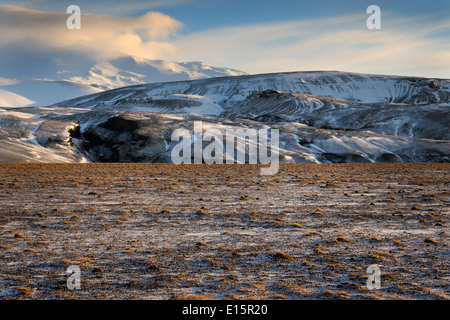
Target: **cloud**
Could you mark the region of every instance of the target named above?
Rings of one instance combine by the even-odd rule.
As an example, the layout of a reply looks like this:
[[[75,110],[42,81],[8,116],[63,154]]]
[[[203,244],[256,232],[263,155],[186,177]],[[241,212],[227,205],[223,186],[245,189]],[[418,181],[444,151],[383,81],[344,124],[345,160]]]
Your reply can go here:
[[[3,34],[0,38],[0,50],[15,48],[36,53],[54,55],[62,52],[90,57],[92,59],[109,59],[124,56],[133,56],[151,59],[159,59],[171,54],[178,49],[167,40],[173,35],[184,25],[180,22],[162,13],[150,12],[138,17],[117,17],[105,15],[89,14],[82,14],[81,23],[81,30],[69,30],[65,24],[70,14],[60,13],[52,13],[6,5],[0,5],[0,28]]]
[[[336,70],[366,73],[398,74],[447,78],[450,73],[450,44],[446,35],[450,30],[450,22],[434,20],[429,16],[418,16],[401,18],[388,12],[383,12],[382,30],[368,30],[365,25],[368,15],[360,14],[330,18],[230,27],[194,33],[177,39],[174,44],[181,49],[177,50],[178,58],[204,61],[211,64],[224,65],[251,73],[314,70]]]
[[[7,5],[0,5],[0,28],[2,32],[0,39],[0,76],[7,78],[53,75],[64,70],[88,70],[97,62],[127,56],[140,58],[185,61],[201,61],[214,65],[234,68],[250,73],[319,70],[337,70],[366,73],[398,74],[447,78],[450,73],[450,43],[448,37],[450,22],[437,19],[432,15],[402,17],[383,10],[381,30],[367,30],[366,25],[367,14],[363,13],[329,18],[241,25],[179,35],[184,24],[169,16],[158,12],[149,12],[138,17],[116,16],[84,13],[82,6],[82,30],[68,30],[65,23],[69,15],[64,13],[53,13]],[[144,2],[132,1],[129,7],[141,8]],[[170,0],[172,4],[195,0]],[[36,1],[45,6],[55,1]],[[148,3],[155,6],[160,4],[159,0]]]

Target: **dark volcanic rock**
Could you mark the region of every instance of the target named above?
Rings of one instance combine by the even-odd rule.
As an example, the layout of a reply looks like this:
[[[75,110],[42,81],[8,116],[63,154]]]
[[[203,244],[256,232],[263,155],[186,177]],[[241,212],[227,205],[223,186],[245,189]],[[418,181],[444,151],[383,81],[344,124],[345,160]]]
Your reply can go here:
[[[164,137],[153,131],[148,130],[148,121],[123,115],[119,115],[108,119],[107,121],[101,123],[97,126],[88,128],[82,135],[83,143],[82,145],[92,161],[109,162],[153,162],[162,153],[167,149]]]
[[[333,163],[369,163],[370,161],[361,154],[353,153],[342,153],[338,154],[332,153],[323,153],[322,156],[329,161]]]
[[[390,153],[383,153],[383,154],[379,156],[376,160],[376,162],[384,162],[399,163],[403,162],[401,158],[398,155]]]

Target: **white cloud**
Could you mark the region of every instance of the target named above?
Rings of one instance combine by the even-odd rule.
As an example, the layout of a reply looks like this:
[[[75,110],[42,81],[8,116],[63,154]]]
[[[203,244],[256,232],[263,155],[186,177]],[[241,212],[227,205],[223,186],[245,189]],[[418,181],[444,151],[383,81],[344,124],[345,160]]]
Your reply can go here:
[[[201,60],[211,64],[228,66],[252,73],[313,70],[336,70],[366,73],[376,73],[410,75],[437,77],[448,77],[450,73],[450,44],[447,39],[436,35],[440,32],[450,32],[450,22],[430,22],[429,16],[399,19],[384,11],[382,30],[367,30],[366,25],[367,15],[356,15],[323,19],[231,27],[195,33],[177,39],[174,43],[180,48],[177,53],[178,59]]]
[[[429,16],[415,16],[401,19],[383,11],[382,30],[367,30],[366,25],[367,14],[361,14],[322,19],[236,26],[181,35],[176,33],[183,27],[182,23],[162,13],[151,12],[139,17],[121,17],[82,13],[82,30],[67,30],[66,21],[69,15],[64,13],[52,13],[0,4],[0,29],[2,33],[0,40],[0,76],[13,79],[17,73],[21,77],[44,73],[43,69],[48,70],[49,76],[63,70],[83,69],[83,65],[92,67],[92,62],[103,61],[123,56],[130,56],[152,59],[187,61],[203,61],[213,65],[228,67],[252,73],[312,70],[337,70],[357,72],[411,75],[448,78],[450,71],[450,44],[447,37],[441,35],[450,30],[450,22],[434,21]],[[171,0],[175,3],[195,0]],[[137,5],[143,4],[133,1]]]
[[[156,12],[149,12],[139,17],[117,17],[104,15],[82,14],[81,25],[81,30],[69,30],[66,26],[66,21],[69,15],[64,13],[51,13],[5,5],[0,5],[0,28],[2,32],[0,39],[0,48],[8,48],[17,47],[23,50],[28,50],[36,52],[52,53],[61,51],[88,56],[94,59],[108,59],[127,55],[153,59],[162,58],[176,51],[176,47],[168,41],[169,37],[174,34],[182,27],[182,23],[166,15]]]

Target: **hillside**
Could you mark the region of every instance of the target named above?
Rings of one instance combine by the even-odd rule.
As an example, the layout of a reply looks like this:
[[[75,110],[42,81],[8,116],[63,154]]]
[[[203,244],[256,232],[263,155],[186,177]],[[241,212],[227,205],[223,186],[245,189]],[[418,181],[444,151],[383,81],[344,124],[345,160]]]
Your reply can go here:
[[[9,153],[2,152],[1,158],[28,161],[63,161],[142,162],[170,162],[171,151],[176,143],[171,140],[171,134],[177,127],[192,131],[196,121],[202,121],[203,129],[214,128],[223,133],[228,129],[278,129],[280,135],[279,162],[294,163],[378,162],[448,162],[450,158],[449,130],[450,80],[318,71],[220,77],[205,79],[142,84],[123,87],[60,102],[47,107],[0,109],[2,128],[0,142]],[[69,136],[67,128],[74,126],[78,135]]]

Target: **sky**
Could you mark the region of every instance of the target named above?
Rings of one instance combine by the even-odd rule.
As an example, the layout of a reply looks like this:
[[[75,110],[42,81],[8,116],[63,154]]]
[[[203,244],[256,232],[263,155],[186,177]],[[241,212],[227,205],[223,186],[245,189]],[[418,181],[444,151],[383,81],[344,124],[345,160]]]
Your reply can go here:
[[[28,70],[31,77],[34,66],[45,59],[62,60],[73,59],[74,66],[86,59],[106,60],[129,55],[139,58],[178,61],[201,61],[216,66],[236,69],[252,74],[274,72],[322,70],[334,70],[364,73],[450,78],[450,0],[369,0],[317,0],[313,1],[283,0],[274,1],[260,0],[163,0],[130,1],[46,0],[0,1],[0,71],[21,57],[25,60],[17,69]],[[80,30],[67,30],[65,21],[69,17],[65,9],[72,4],[79,5],[82,13]],[[365,24],[370,15],[365,11],[369,5],[378,5],[381,10],[381,30],[369,30]],[[8,75],[0,73],[0,77],[14,77],[14,70]]]

